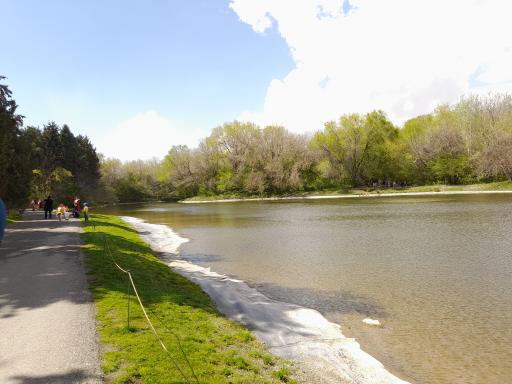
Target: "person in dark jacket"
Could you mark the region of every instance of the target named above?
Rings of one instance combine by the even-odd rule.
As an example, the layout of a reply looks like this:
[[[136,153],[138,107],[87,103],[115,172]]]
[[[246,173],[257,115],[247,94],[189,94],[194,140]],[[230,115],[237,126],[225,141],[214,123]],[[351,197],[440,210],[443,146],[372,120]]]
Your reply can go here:
[[[50,218],[48,219],[52,219],[53,203],[51,196],[47,196],[49,197],[44,201],[44,211],[45,219]]]

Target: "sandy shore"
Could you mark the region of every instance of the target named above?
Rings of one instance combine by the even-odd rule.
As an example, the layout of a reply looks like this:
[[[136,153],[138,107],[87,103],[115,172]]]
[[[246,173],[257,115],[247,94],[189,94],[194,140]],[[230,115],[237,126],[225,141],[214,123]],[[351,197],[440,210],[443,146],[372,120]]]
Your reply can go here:
[[[352,198],[367,198],[390,197],[413,196],[432,196],[455,195],[468,195],[491,194],[512,194],[512,190],[491,190],[489,191],[451,191],[429,192],[405,192],[383,193],[348,194],[336,195],[301,196],[272,197],[252,198],[223,199],[215,200],[183,200],[178,203],[188,204],[201,203],[222,203],[233,202],[256,201],[265,201],[288,200],[329,199]]]
[[[328,321],[322,314],[315,310],[270,299],[244,282],[212,271],[181,258],[178,253],[179,246],[189,240],[180,236],[164,225],[151,224],[132,217],[122,217],[125,221],[133,226],[144,240],[156,251],[160,253],[163,260],[176,272],[199,285],[215,302],[219,311],[228,317],[245,325],[275,354],[294,361],[307,378],[306,382],[313,384],[319,383],[326,384],[345,383],[368,384],[403,384],[407,383],[392,374],[376,359],[362,350],[355,340],[344,336],[339,325]]]

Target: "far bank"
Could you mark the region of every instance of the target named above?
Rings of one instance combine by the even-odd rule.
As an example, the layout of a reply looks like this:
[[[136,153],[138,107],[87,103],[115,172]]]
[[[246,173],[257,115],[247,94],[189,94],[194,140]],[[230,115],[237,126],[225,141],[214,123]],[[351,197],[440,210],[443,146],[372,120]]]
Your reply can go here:
[[[395,189],[391,188],[387,189],[358,189],[336,190],[313,191],[284,195],[262,196],[235,194],[218,195],[208,196],[197,196],[178,201],[181,203],[200,203],[223,202],[260,201],[285,200],[308,199],[345,198],[376,197],[419,196],[440,195],[461,195],[484,194],[505,194],[512,193],[512,181],[499,182],[464,185],[430,185],[410,187]]]

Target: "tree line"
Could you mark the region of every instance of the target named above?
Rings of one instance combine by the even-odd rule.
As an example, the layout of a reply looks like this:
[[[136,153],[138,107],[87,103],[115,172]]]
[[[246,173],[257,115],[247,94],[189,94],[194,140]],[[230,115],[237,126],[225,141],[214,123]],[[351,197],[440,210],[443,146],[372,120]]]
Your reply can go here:
[[[277,125],[261,127],[249,122],[230,122],[216,128],[194,148],[181,145],[172,146],[164,159],[138,160],[126,162],[101,156],[86,136],[73,134],[68,126],[51,122],[41,127],[23,127],[23,116],[16,113],[17,105],[6,85],[0,83],[0,196],[11,205],[23,206],[32,198],[42,198],[50,194],[64,202],[77,195],[97,203],[109,203],[154,200],[180,199],[197,195],[258,196],[289,194],[330,189],[398,187],[429,184],[464,184],[512,179],[512,96],[505,94],[465,97],[454,105],[440,105],[431,113],[408,120],[400,127],[394,125],[383,111],[343,115],[338,120],[325,123],[324,128],[313,134],[297,134]]]
[[[75,195],[90,199],[96,199],[102,194],[101,188],[100,160],[95,148],[86,136],[73,134],[67,125],[60,126],[53,122],[48,123],[41,128],[29,126],[24,128],[23,123],[24,116],[16,113],[18,107],[7,85],[0,83],[0,197],[11,207],[26,207],[31,199],[43,199],[49,195],[53,196],[56,201],[71,204]],[[0,76],[0,82],[6,77]]]
[[[366,114],[348,114],[335,121],[327,122],[322,130],[310,135],[293,133],[280,126],[261,127],[249,122],[230,122],[216,128],[194,148],[181,145],[173,146],[163,160],[121,162],[115,159],[102,159],[101,166],[102,181],[108,193],[106,197],[111,201],[140,201],[150,199],[177,199],[200,195],[276,195],[329,189],[398,187],[428,184],[464,184],[512,179],[512,99],[510,95],[496,94],[484,97],[474,96],[463,98],[455,105],[440,105],[431,113],[408,120],[402,127],[395,126],[382,111],[373,111]]]

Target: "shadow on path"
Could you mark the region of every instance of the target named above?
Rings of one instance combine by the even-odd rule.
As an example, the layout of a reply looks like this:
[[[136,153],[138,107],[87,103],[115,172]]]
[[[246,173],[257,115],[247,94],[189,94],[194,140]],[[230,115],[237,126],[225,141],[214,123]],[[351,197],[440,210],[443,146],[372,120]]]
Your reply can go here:
[[[5,239],[0,250],[0,317],[13,317],[18,309],[34,308],[43,307],[56,302],[64,300],[76,303],[84,303],[90,301],[89,296],[84,293],[84,279],[79,235],[82,225],[76,220],[64,221],[60,222],[56,220],[44,220],[39,212],[24,214],[27,220],[11,224],[7,229]]]
[[[83,370],[77,369],[75,370],[71,370],[65,373],[61,374],[55,374],[40,376],[36,376],[24,375],[14,376],[10,378],[14,383],[19,384],[59,384],[82,383],[96,383],[101,379],[94,375],[89,374]]]
[[[23,383],[101,383],[101,375],[95,323],[95,309],[91,301],[83,263],[80,240],[81,224],[78,220],[44,220],[42,213],[25,213],[23,221],[10,224],[0,251],[0,352],[3,362],[0,366],[0,383],[12,384]]]

